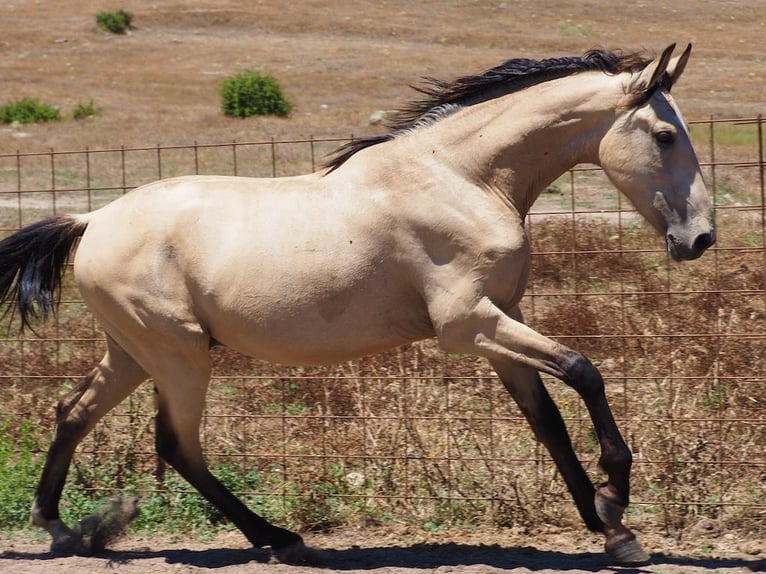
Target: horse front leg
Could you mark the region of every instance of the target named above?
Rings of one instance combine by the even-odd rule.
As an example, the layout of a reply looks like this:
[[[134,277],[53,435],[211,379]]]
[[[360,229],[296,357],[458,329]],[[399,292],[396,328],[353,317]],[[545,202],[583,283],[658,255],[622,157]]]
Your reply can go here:
[[[606,536],[606,550],[618,562],[632,562],[645,561],[649,558],[636,540],[635,535],[622,524],[622,517],[629,503],[630,489],[630,474],[632,463],[632,454],[626,444],[618,428],[606,398],[603,379],[598,371],[586,357],[573,351],[568,351],[563,363],[566,376],[562,379],[579,393],[589,412],[601,449],[599,465],[607,474],[608,480],[596,490],[595,501],[596,510],[605,527],[604,532]]]
[[[545,388],[537,371],[518,365],[510,365],[493,361],[492,365],[508,390],[521,409],[537,437],[549,451],[566,484],[587,527],[592,530],[603,533],[606,539],[605,549],[616,562],[645,562],[649,558],[638,543],[634,534],[622,524],[622,516],[629,503],[630,475],[632,456],[617,428],[603,393],[603,383],[597,383],[589,388],[579,378],[570,384],[578,390],[590,412],[601,447],[599,464],[608,475],[608,482],[598,488],[594,487],[574,452],[565,424],[558,409]]]
[[[304,546],[301,536],[288,530],[275,526],[249,509],[211,473],[204,459],[199,437],[200,424],[205,406],[205,398],[210,372],[206,348],[196,345],[190,349],[201,349],[197,354],[178,354],[166,351],[152,370],[157,393],[156,446],[158,454],[234,524],[255,547],[271,546],[283,560],[294,561],[312,560],[311,552]]]
[[[607,552],[617,562],[645,562],[649,559],[631,531],[622,524],[622,516],[629,502],[632,455],[620,433],[606,399],[603,379],[598,371],[586,357],[538,333],[523,323],[518,309],[511,310],[511,317],[485,297],[478,301],[469,311],[440,326],[439,335],[442,345],[449,350],[474,353],[488,358],[498,371],[503,381],[521,405],[535,432],[547,446],[563,474],[587,525],[605,535]],[[537,377],[529,377],[529,370],[547,373],[560,379],[576,390],[584,402],[592,420],[601,449],[599,464],[608,476],[607,482],[597,489],[585,485],[581,467],[572,450],[569,438],[558,411]],[[513,381],[520,374],[521,381]],[[592,496],[592,503],[584,499]]]
[[[517,364],[491,361],[492,366],[506,388],[520,408],[538,440],[546,447],[563,478],[586,526],[592,531],[604,533],[605,526],[598,514],[595,503],[596,490],[574,451],[565,423],[558,408],[549,394],[536,370]]]

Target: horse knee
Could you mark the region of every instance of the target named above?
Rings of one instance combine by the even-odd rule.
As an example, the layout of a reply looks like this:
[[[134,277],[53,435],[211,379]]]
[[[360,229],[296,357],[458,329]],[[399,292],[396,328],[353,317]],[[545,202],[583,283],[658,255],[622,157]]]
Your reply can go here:
[[[598,370],[584,354],[575,351],[571,351],[565,356],[561,366],[564,373],[564,382],[575,389],[582,395],[588,395],[603,394],[605,390],[603,378]]]
[[[607,448],[603,449],[599,461],[599,465],[609,476],[622,475],[629,476],[632,465],[633,456],[630,450],[627,446],[621,447],[609,445]]]

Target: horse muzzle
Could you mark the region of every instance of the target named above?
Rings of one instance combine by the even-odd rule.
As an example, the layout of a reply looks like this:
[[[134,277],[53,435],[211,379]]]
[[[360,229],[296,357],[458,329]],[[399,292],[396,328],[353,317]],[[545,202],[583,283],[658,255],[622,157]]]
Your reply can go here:
[[[687,241],[682,234],[675,234],[670,230],[666,235],[666,241],[667,251],[673,259],[677,261],[698,259],[709,247],[715,244],[717,238],[715,228],[711,225],[710,230],[690,237]]]

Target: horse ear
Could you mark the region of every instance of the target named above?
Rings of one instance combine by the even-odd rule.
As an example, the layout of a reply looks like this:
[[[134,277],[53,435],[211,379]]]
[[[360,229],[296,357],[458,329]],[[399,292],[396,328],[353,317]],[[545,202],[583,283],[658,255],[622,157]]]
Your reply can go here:
[[[671,59],[672,52],[675,48],[675,44],[671,44],[664,50],[660,56],[651,62],[641,71],[634,84],[636,92],[647,92],[653,90],[664,77]]]
[[[667,68],[668,82],[668,91],[674,85],[683,72],[685,68],[691,53],[692,45],[689,43],[683,53],[670,61]]]

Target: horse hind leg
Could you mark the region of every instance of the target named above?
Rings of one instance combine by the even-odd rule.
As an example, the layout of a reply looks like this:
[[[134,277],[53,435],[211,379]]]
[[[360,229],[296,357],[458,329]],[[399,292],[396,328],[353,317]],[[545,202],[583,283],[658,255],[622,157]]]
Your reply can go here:
[[[255,547],[269,546],[276,551],[288,554],[287,560],[312,560],[310,553],[301,556],[304,548],[300,535],[275,526],[250,510],[218,480],[212,474],[205,463],[199,438],[199,430],[205,403],[205,397],[210,375],[209,358],[205,347],[204,360],[201,351],[190,356],[186,353],[178,354],[163,352],[162,359],[151,372],[156,388],[156,401],[158,410],[156,420],[156,447],[159,455],[178,471],[180,475],[229,518]]]
[[[107,350],[101,362],[57,405],[54,437],[48,451],[41,478],[36,489],[29,522],[48,531],[52,538],[51,551],[65,554],[89,554],[98,549],[99,539],[93,519],[83,521],[79,527],[72,529],[61,520],[59,510],[60,500],[71,461],[77,446],[103,416],[130,394],[148,375],[112,338],[107,337]],[[82,539],[84,531],[88,532],[87,540]]]

